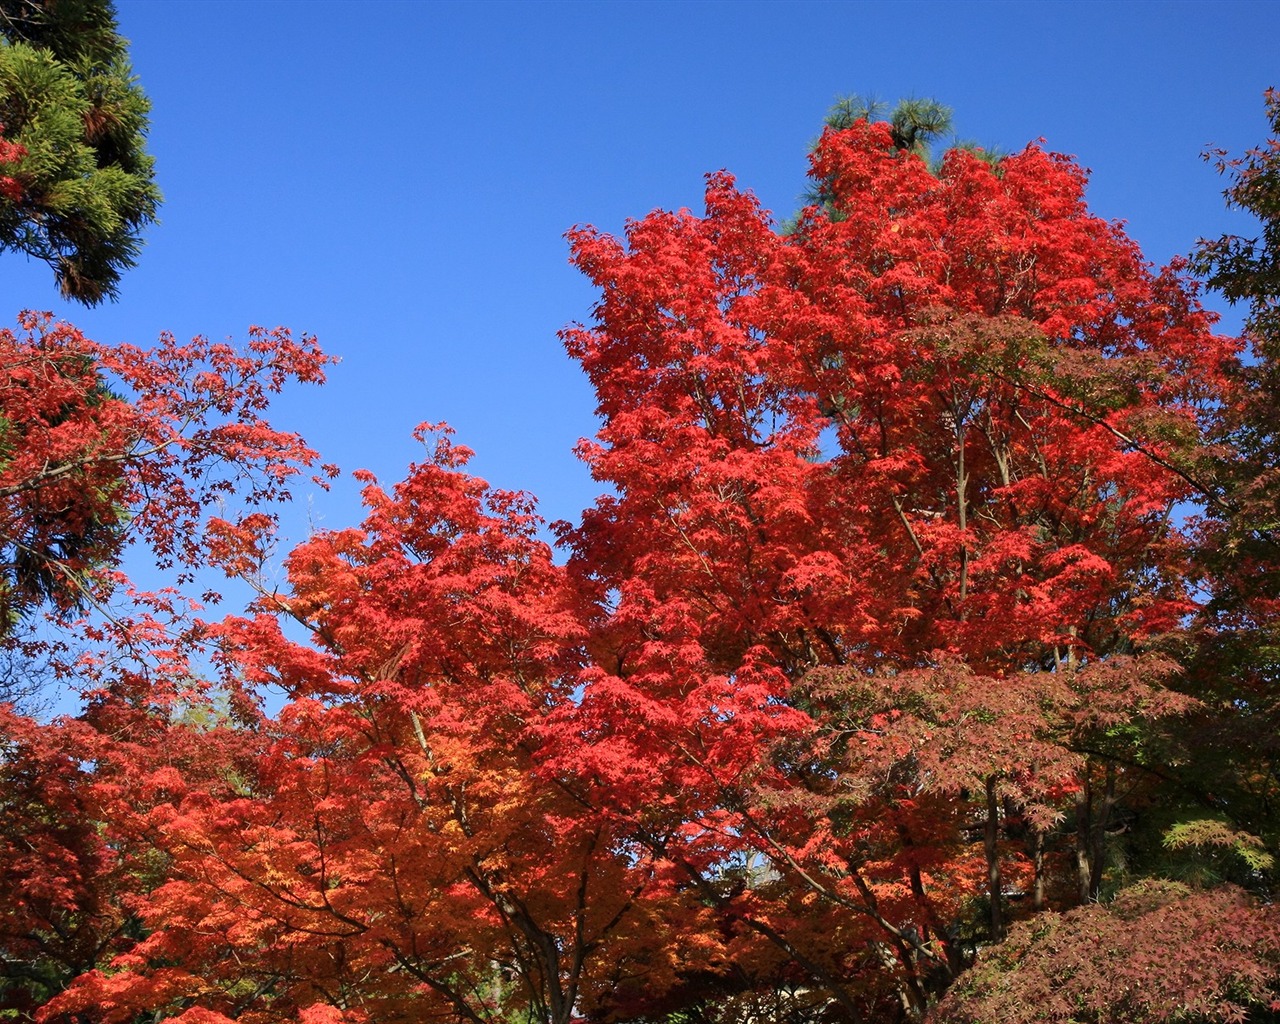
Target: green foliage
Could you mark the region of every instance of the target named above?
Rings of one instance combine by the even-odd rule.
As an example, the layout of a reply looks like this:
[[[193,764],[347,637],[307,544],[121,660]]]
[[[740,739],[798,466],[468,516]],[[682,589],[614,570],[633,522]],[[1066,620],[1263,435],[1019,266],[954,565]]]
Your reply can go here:
[[[1243,302],[1249,307],[1249,330],[1256,342],[1268,348],[1271,355],[1277,354],[1272,346],[1280,345],[1280,91],[1273,89],[1267,92],[1265,102],[1267,121],[1272,137],[1240,159],[1230,159],[1221,151],[1210,151],[1205,158],[1214,161],[1220,172],[1229,174],[1234,181],[1224,193],[1228,206],[1251,214],[1259,220],[1261,231],[1255,238],[1227,235],[1215,240],[1201,242],[1194,259],[1194,267],[1232,303]]]
[[[1280,618],[1280,418],[1280,92],[1269,90],[1264,101],[1270,138],[1236,159],[1216,150],[1206,155],[1228,179],[1227,205],[1256,217],[1259,230],[1251,237],[1232,235],[1200,242],[1191,266],[1230,302],[1243,305],[1247,313],[1243,342],[1246,347],[1226,402],[1217,411],[1207,440],[1200,495],[1207,507],[1195,556],[1208,599],[1200,614],[1197,644],[1188,666],[1188,680],[1205,707],[1187,738],[1197,788],[1214,796],[1213,806],[1231,827],[1273,842],[1280,829],[1276,808],[1280,807],[1280,752],[1274,739],[1280,730]],[[1249,847],[1238,850],[1235,859],[1249,854]],[[1219,842],[1216,857],[1225,854]]]
[[[953,110],[933,98],[908,98],[899,101],[888,116],[894,145],[897,149],[928,158],[930,144],[951,132],[953,125]],[[838,99],[829,112],[825,122],[826,126],[834,130],[845,130],[860,120],[877,121],[886,110],[886,104],[874,97],[862,97],[855,94]]]
[[[161,197],[153,178],[153,160],[144,150],[150,104],[132,76],[124,40],[117,34],[113,7],[107,0],[0,0],[0,141],[8,144],[0,156],[0,214],[0,248],[21,252],[50,264],[64,295],[90,306],[116,296],[121,272],[134,265],[142,242],[141,231],[154,220]]]
[[[1221,466],[1219,504],[1227,513],[1225,544],[1235,556],[1263,541],[1261,556],[1274,556],[1272,531],[1280,520],[1280,478],[1276,469],[1280,448],[1280,92],[1270,89],[1266,95],[1267,120],[1272,137],[1240,158],[1230,159],[1219,150],[1206,154],[1232,182],[1224,192],[1228,206],[1255,216],[1261,231],[1254,237],[1227,235],[1214,240],[1201,240],[1191,266],[1231,303],[1246,305],[1245,339],[1252,351],[1241,370],[1239,400],[1224,411],[1219,438],[1226,453]]]
[[[1233,828],[1227,823],[1217,819],[1201,818],[1176,824],[1165,834],[1164,845],[1172,850],[1194,848],[1211,852],[1216,848],[1233,855],[1245,864],[1250,871],[1256,872],[1269,871],[1274,867],[1275,859],[1266,849],[1261,839],[1249,833]]]
[[[955,149],[971,153],[997,169],[1005,154],[1001,150],[982,147],[975,142],[953,138],[953,109],[932,98],[903,98],[890,110],[887,103],[871,95],[850,94],[836,99],[823,123],[827,130],[844,131],[861,121],[887,121],[894,150],[921,158],[935,174],[940,170],[944,154],[933,154],[933,144],[952,135],[948,151]],[[830,219],[840,221],[845,216],[831,205],[831,182],[816,177],[802,196],[804,204],[822,207]],[[798,222],[793,218],[783,225],[783,233],[791,234]]]

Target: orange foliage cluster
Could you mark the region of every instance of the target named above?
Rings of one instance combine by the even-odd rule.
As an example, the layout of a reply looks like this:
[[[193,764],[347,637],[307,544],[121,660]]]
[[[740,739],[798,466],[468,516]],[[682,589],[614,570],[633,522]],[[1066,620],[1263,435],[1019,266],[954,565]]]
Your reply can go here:
[[[1216,335],[1180,266],[1154,273],[1119,227],[1088,214],[1079,167],[1033,146],[995,165],[954,150],[936,171],[894,145],[887,126],[864,123],[823,136],[812,169],[831,197],[784,235],[726,173],[708,178],[705,214],[654,212],[617,239],[586,228],[571,233],[572,259],[601,292],[593,323],[563,333],[596,390],[603,427],[579,452],[609,494],[557,534],[568,561],[555,561],[531,499],[476,480],[445,427],[420,428],[428,457],[388,490],[366,474],[362,525],[318,532],[287,556],[288,588],[198,633],[217,647],[218,685],[192,684],[181,643],[148,672],[98,663],[87,713],[47,726],[3,712],[0,944],[14,963],[0,997],[42,1024],[496,1021],[981,1019],[1002,997],[979,948],[1020,949],[1056,992],[1075,968],[1054,943],[1142,933],[1191,939],[1225,898],[1226,958],[1246,981],[1215,987],[1175,972],[1148,997],[1094,985],[1081,1007],[1139,1007],[1153,1021],[1186,995],[1198,1014],[1255,1006],[1277,992],[1277,922],[1244,895],[1162,890],[1154,903],[1099,910],[1118,833],[1149,827],[1170,791],[1224,805],[1176,776],[1182,725],[1203,709],[1184,670],[1197,614],[1195,537],[1175,513],[1181,502],[1213,500],[1203,454],[1240,398],[1240,341]],[[8,603],[104,599],[126,526],[179,568],[211,561],[238,575],[260,563],[272,503],[315,454],[265,422],[266,399],[289,379],[318,380],[325,357],[283,333],[255,333],[245,354],[202,341],[145,351],[95,346],[67,327],[29,318],[23,336],[0,334],[5,439],[0,495],[9,546],[39,556],[7,586]],[[1161,978],[1159,957],[1114,937],[1108,954]],[[151,636],[153,615],[93,627],[105,638]],[[238,493],[248,513],[209,519],[208,509]],[[259,702],[268,686],[288,697],[274,717]],[[71,552],[59,538],[95,538]]]

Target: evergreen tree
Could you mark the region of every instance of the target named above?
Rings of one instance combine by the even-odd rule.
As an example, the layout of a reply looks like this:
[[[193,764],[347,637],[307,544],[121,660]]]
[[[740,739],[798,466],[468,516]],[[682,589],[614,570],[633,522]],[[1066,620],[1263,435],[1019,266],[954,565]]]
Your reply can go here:
[[[927,159],[931,143],[951,132],[953,125],[953,110],[932,98],[907,98],[899,101],[888,117],[894,144],[897,149],[912,152]],[[885,112],[886,104],[872,97],[863,97],[855,94],[838,99],[829,112],[825,122],[826,126],[835,130],[845,130],[860,120],[876,121]]]
[[[153,222],[161,198],[153,176],[153,159],[144,149],[150,104],[132,76],[125,41],[118,33],[111,0],[0,0],[0,248],[26,253],[51,265],[64,295],[90,306],[116,296],[121,272],[135,263],[144,227]]]
[[[913,154],[926,162],[935,174],[940,170],[942,157],[933,155],[933,143],[951,136],[949,149],[959,149],[973,154],[998,169],[999,162],[1005,154],[1001,150],[983,147],[974,142],[953,137],[953,109],[932,98],[908,98],[899,100],[890,112],[885,102],[869,95],[851,94],[837,99],[824,120],[825,130],[845,131],[860,121],[876,122],[886,120],[890,128],[890,138],[895,152]],[[831,181],[819,178],[814,180],[802,196],[802,203],[823,208],[831,220],[842,220],[845,215],[831,205]],[[784,233],[789,233],[795,228],[796,220],[783,224]],[[816,141],[810,152],[816,151]]]
[[[1201,614],[1202,631],[1191,671],[1212,710],[1195,731],[1201,749],[1197,757],[1230,824],[1263,837],[1272,856],[1280,852],[1280,751],[1274,738],[1280,733],[1280,92],[1273,89],[1265,97],[1269,138],[1236,159],[1219,150],[1205,154],[1230,181],[1224,193],[1228,205],[1257,217],[1258,232],[1201,241],[1191,264],[1228,302],[1245,306],[1244,355],[1200,465],[1195,467],[1205,511],[1197,557],[1207,603]],[[1264,879],[1275,892],[1276,875]]]

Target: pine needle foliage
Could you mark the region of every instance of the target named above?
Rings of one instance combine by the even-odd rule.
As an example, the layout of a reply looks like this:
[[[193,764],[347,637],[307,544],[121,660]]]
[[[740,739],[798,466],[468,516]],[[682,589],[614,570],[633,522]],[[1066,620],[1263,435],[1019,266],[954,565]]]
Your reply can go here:
[[[24,253],[51,266],[63,296],[91,306],[117,296],[121,273],[135,264],[145,228],[154,221],[161,196],[154,180],[153,159],[145,149],[150,104],[132,74],[125,40],[118,34],[114,9],[109,0],[0,0],[0,249]]]

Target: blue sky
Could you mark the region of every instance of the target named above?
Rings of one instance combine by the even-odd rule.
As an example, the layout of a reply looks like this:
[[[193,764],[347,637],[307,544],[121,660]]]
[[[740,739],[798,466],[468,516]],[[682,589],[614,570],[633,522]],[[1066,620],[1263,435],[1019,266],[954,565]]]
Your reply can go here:
[[[1272,3],[595,3],[229,2],[122,0],[118,15],[138,76],[153,102],[151,142],[166,203],[118,303],[90,311],[59,303],[46,267],[0,255],[0,312],[50,308],[101,340],[147,342],[161,332],[241,337],[250,323],[312,332],[342,360],[325,389],[298,389],[280,403],[273,419],[301,433],[343,469],[369,468],[390,484],[419,453],[409,433],[417,422],[447,420],[478,454],[472,468],[494,485],[536,493],[548,519],[573,518],[598,492],[570,449],[595,429],[592,393],[555,338],[559,327],[591,316],[592,290],[567,263],[563,232],[581,222],[611,231],[657,207],[699,207],[704,173],[727,167],[781,219],[793,212],[804,186],[807,149],[837,95],[935,96],[953,107],[961,135],[1012,151],[1037,138],[1092,169],[1091,204],[1100,215],[1123,220],[1154,263],[1188,251],[1198,237],[1251,226],[1223,211],[1220,181],[1198,156],[1209,143],[1237,152],[1263,138],[1262,91],[1280,83],[1280,5]],[[309,525],[344,527],[360,516],[351,485],[328,494],[303,492],[285,519],[286,535],[301,539]]]

